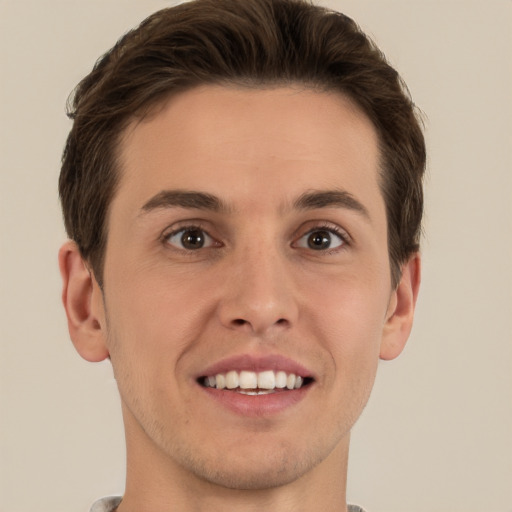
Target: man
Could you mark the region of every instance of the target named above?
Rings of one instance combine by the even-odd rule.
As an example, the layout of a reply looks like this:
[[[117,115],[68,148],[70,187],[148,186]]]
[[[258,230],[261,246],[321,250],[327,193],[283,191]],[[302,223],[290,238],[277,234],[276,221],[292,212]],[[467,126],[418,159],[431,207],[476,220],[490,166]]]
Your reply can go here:
[[[59,252],[64,301],[71,337],[80,355],[91,362],[110,358],[120,392],[127,442],[127,477],[124,497],[100,500],[92,510],[125,512],[204,511],[357,511],[359,507],[347,506],[345,492],[350,431],[368,400],[379,360],[398,357],[410,333],[420,278],[419,240],[425,148],[413,105],[397,74],[350,18],[298,0],[199,0],[155,13],[105,55],[75,91],[72,116],[75,121],[64,152],[60,191],[69,240]]]

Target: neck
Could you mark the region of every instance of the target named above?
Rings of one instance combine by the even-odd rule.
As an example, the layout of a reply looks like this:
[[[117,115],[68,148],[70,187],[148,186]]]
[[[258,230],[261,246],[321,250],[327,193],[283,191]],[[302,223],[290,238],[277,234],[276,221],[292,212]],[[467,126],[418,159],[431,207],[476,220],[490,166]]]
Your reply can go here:
[[[346,484],[349,435],[342,439],[325,459],[308,471],[289,482],[278,486],[268,486],[252,489],[238,489],[219,484],[198,476],[177,463],[144,435],[140,428],[127,428],[127,468],[126,491],[117,512],[224,512],[228,510],[237,510],[237,512],[259,512],[263,510],[271,510],[277,512],[288,512],[300,510],[311,512],[335,511],[346,512]]]

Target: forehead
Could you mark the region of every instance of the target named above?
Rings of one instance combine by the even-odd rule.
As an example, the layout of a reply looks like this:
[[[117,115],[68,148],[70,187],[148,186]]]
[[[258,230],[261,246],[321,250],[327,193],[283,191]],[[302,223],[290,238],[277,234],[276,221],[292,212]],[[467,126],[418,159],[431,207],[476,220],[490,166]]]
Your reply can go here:
[[[203,86],[173,96],[141,120],[135,120],[125,129],[120,146],[119,166],[121,174],[120,185],[114,203],[139,208],[153,195],[166,189],[200,190],[248,207],[264,207],[273,201],[277,205],[293,198],[310,189],[343,189],[362,197],[379,194],[379,155],[377,134],[370,120],[348,99],[340,94],[288,87],[265,89]]]

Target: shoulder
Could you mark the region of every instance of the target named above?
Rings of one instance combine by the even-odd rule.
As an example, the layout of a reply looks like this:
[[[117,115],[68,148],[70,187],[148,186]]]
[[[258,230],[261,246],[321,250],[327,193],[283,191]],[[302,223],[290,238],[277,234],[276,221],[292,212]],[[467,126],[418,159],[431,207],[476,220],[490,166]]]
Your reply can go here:
[[[120,496],[114,496],[102,498],[93,503],[92,508],[91,506],[90,512],[114,512],[117,507],[121,501],[122,497]]]
[[[364,509],[356,505],[348,505],[348,512],[366,512]]]

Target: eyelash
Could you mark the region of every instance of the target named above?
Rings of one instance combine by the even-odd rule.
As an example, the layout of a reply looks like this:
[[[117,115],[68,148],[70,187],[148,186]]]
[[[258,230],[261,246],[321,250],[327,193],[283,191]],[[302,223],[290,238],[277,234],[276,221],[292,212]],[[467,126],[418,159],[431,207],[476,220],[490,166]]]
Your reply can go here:
[[[180,226],[169,232],[164,232],[161,237],[162,243],[167,246],[171,246],[172,249],[191,254],[201,249],[218,248],[223,247],[223,244],[210,235],[208,231],[199,223]],[[317,250],[310,248],[311,251],[326,254],[332,254],[344,250],[347,246],[351,245],[351,239],[347,232],[335,225],[325,222],[313,227],[299,236],[294,237],[294,241],[291,246],[297,245],[298,241],[316,232],[325,231],[336,236],[342,242],[339,246],[332,248],[328,248],[324,250]],[[196,249],[179,248],[170,243],[171,238],[181,233],[186,233],[187,231],[191,232],[196,231],[202,233],[214,243],[208,247],[200,247]]]
[[[164,232],[161,237],[163,244],[167,246],[171,246],[173,249],[182,251],[186,253],[192,253],[201,249],[207,249],[211,247],[200,247],[196,249],[179,248],[172,245],[169,240],[173,237],[181,233],[191,232],[195,231],[200,232],[208,238],[213,241],[213,246],[221,247],[223,245],[210,235],[206,229],[199,223],[192,224],[180,226],[169,232]]]
[[[333,248],[329,248],[324,250],[318,250],[317,252],[325,254],[334,254],[338,252],[346,249],[346,247],[351,245],[351,239],[347,232],[343,230],[338,226],[327,222],[323,222],[322,224],[316,225],[307,231],[295,240],[299,240],[309,236],[314,233],[317,232],[325,231],[331,234],[333,234],[341,240],[341,245]],[[315,252],[312,248],[311,250]]]

